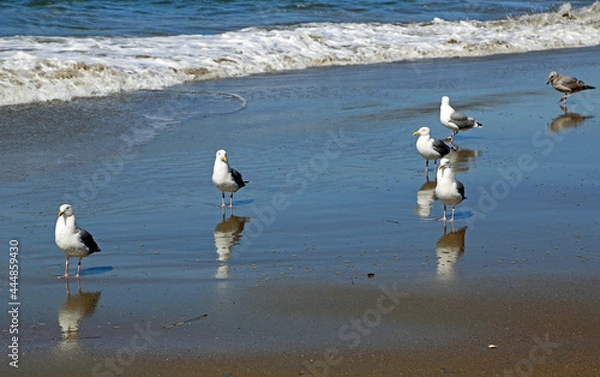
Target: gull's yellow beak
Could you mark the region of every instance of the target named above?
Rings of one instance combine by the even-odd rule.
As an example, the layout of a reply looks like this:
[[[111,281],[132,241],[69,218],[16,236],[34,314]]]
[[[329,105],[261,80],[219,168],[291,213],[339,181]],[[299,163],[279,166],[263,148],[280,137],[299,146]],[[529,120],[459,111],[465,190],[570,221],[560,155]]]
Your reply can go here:
[[[413,134],[413,136],[419,136],[420,135],[419,131],[415,131]]]
[[[224,155],[223,154],[222,159],[224,162],[227,162],[227,157],[228,156]]]
[[[59,211],[58,216],[59,217],[63,215],[64,213],[64,211]]]
[[[446,167],[443,165],[441,165],[437,168],[439,169],[443,169]]]

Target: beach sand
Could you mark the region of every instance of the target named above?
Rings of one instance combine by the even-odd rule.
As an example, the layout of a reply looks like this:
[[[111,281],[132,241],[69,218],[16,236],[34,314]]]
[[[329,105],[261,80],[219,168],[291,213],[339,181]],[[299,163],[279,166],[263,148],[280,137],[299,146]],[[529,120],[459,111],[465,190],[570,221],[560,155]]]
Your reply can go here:
[[[593,276],[575,280],[572,276],[543,276],[507,281],[503,278],[476,279],[460,286],[434,285],[421,281],[386,281],[376,277],[359,279],[353,284],[323,284],[317,281],[279,278],[252,288],[231,302],[207,308],[205,312],[185,323],[164,325],[154,322],[138,322],[132,334],[127,328],[107,328],[103,331],[85,331],[97,335],[79,339],[78,344],[54,339],[46,343],[49,349],[24,355],[23,373],[34,375],[43,369],[46,375],[156,375],[261,376],[278,375],[351,376],[440,375],[485,376],[496,375],[595,376],[600,365],[597,359],[599,332],[597,292],[589,288],[598,286],[599,279]],[[171,310],[175,319],[179,304]]]
[[[561,95],[545,84],[550,70],[573,75],[592,85],[600,83],[598,47],[513,55],[308,70],[192,84],[161,91],[0,109],[5,137],[0,146],[7,156],[2,171],[6,246],[12,238],[19,241],[19,370],[10,367],[8,357],[0,366],[1,375],[51,375],[364,376],[599,376],[600,327],[598,201],[599,169],[596,158],[600,101],[596,90],[570,97],[567,114],[556,105]],[[456,225],[441,223],[442,205],[431,198],[433,171],[426,178],[423,159],[416,153],[413,132],[426,124],[438,139],[450,134],[439,122],[440,96],[449,94],[453,107],[479,119],[485,127],[456,135],[456,176],[466,187],[467,200],[457,206]],[[103,251],[83,260],[83,277],[67,282],[55,278],[63,272],[64,258],[52,240],[58,206],[64,202],[73,204],[79,225],[92,232]],[[252,182],[234,195],[235,212],[220,210],[220,194],[210,181],[215,151],[226,148],[231,164]],[[2,317],[1,345],[10,345],[9,316]]]

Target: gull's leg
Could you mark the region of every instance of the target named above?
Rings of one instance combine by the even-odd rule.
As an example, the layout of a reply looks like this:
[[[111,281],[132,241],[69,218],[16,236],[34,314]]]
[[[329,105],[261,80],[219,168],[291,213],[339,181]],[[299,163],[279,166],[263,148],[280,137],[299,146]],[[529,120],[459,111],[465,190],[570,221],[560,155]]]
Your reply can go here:
[[[447,220],[446,215],[446,204],[444,204],[443,207],[444,208],[443,213],[443,218],[440,218],[439,221],[444,221],[444,225]]]
[[[452,209],[452,215],[451,220],[448,220],[453,223],[454,223],[455,210],[455,206],[453,206]]]
[[[69,259],[67,256],[65,264],[65,274],[61,276],[58,276],[59,279],[62,278],[68,279],[69,275],[68,277],[69,260]]]
[[[79,258],[78,263],[77,273],[76,277],[79,278],[80,276],[81,259],[82,258]]]
[[[565,99],[564,103],[566,106],[567,101],[567,97],[568,98],[574,94],[576,93],[570,93],[565,95]]]
[[[562,103],[566,105],[567,99],[570,95],[566,94],[560,99],[559,103]]]
[[[233,192],[231,192],[230,195],[230,203],[229,207],[232,208],[233,208]]]
[[[225,200],[225,193],[223,190],[222,195],[222,206],[220,207],[224,208],[226,207]]]
[[[447,138],[448,142],[451,142],[449,143],[453,144],[454,137],[457,133],[457,131],[453,131],[449,137]]]

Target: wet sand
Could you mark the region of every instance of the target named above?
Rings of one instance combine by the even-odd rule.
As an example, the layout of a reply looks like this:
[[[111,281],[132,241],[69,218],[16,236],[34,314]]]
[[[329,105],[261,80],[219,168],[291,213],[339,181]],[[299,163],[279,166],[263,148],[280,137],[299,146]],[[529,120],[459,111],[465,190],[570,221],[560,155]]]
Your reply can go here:
[[[502,375],[593,376],[599,371],[598,351],[600,335],[599,306],[596,289],[600,280],[596,277],[543,276],[507,281],[503,278],[481,279],[466,282],[459,287],[415,281],[393,281],[375,276],[360,278],[353,284],[323,284],[312,280],[279,278],[250,289],[236,300],[218,307],[208,307],[201,317],[178,325],[171,324],[143,323],[131,334],[125,329],[117,328],[96,332],[97,337],[78,339],[87,346],[77,346],[55,339],[46,345],[53,347],[34,357],[24,355],[23,373],[45,370],[47,375],[79,375],[86,370],[94,375],[188,375],[231,376],[308,375],[320,376],[355,375],[446,375],[479,376]]]
[[[550,70],[573,74],[593,85],[600,82],[596,48],[495,57],[311,70],[187,85],[170,91],[2,109],[7,136],[0,144],[10,160],[2,168],[6,240],[19,239],[21,272],[20,365],[18,372],[3,362],[0,372],[22,375],[142,375],[276,376],[397,375],[420,376],[441,375],[480,376],[501,375],[598,376],[600,337],[598,284],[599,254],[596,145],[600,104],[596,90],[570,97],[567,114],[556,105],[561,94],[544,85]],[[449,135],[438,119],[439,98],[449,94],[452,106],[479,119],[485,127],[457,135],[457,178],[465,184],[468,199],[458,206],[455,227],[438,222],[443,207],[431,197],[433,174],[424,175],[424,160],[415,152],[413,131],[427,124],[436,138]],[[67,199],[73,204],[79,224],[93,233],[103,251],[84,260],[81,282],[71,278],[68,287],[55,277],[63,272],[64,259],[52,240],[57,207]],[[235,195],[235,214],[220,212],[220,194],[209,182],[214,154],[218,148],[227,148],[232,166],[253,182]],[[4,316],[0,341],[9,345],[8,318]]]

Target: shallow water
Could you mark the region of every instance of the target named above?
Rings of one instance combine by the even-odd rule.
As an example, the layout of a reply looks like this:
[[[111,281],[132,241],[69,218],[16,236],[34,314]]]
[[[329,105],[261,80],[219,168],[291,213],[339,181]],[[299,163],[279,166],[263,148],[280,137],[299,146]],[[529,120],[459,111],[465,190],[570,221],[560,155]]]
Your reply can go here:
[[[238,263],[253,251],[270,260],[272,251],[298,253],[320,259],[328,249],[363,250],[413,251],[419,253],[416,263],[430,247],[404,232],[429,232],[432,227],[442,235],[442,224],[432,221],[441,214],[437,202],[425,218],[415,215],[416,193],[425,182],[424,163],[414,150],[413,130],[428,124],[436,138],[449,133],[437,121],[437,96],[450,93],[454,106],[480,119],[485,127],[458,135],[458,177],[466,186],[468,199],[458,207],[458,225],[469,225],[469,240],[502,224],[503,231],[527,225],[529,236],[518,243],[542,239],[566,227],[594,230],[594,202],[588,193],[597,183],[596,168],[591,164],[593,147],[585,147],[595,136],[595,97],[582,92],[571,100],[573,111],[588,117],[580,126],[557,133],[550,127],[553,120],[564,115],[554,101],[558,94],[543,85],[544,71],[533,78],[527,65],[539,55],[533,54],[510,59],[513,70],[501,72],[508,58],[436,62],[423,65],[400,64],[310,71],[191,85],[160,93],[148,92],[114,98],[64,103],[9,109],[12,134],[2,142],[9,163],[4,165],[4,192],[13,195],[11,216],[19,219],[14,236],[45,243],[38,227],[51,233],[55,208],[65,200],[75,206],[79,222],[103,240],[105,254],[131,252],[139,259],[138,244],[144,244],[143,253],[160,252],[165,248],[197,254],[191,259],[213,259],[214,227],[222,221],[219,193],[210,182],[213,154],[219,147],[228,149],[232,165],[253,182],[236,194],[236,216],[251,218],[240,241]],[[594,75],[585,58],[594,54],[593,49],[575,52],[581,57],[577,69],[593,83]],[[451,65],[461,70],[451,78],[443,76]],[[50,249],[36,257],[56,254],[50,241]],[[491,72],[495,76],[487,84],[480,80]],[[497,243],[486,244],[483,236],[477,244],[487,248]],[[360,80],[350,80],[360,72]],[[409,89],[419,85],[418,93]],[[33,229],[24,234],[20,228]],[[516,91],[508,88],[519,83]]]

